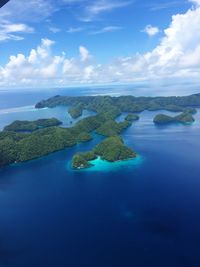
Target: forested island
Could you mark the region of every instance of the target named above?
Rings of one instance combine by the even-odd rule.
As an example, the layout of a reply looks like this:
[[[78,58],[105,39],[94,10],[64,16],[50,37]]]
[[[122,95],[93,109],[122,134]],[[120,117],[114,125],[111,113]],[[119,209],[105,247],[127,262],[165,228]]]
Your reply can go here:
[[[75,119],[81,116],[83,111],[84,107],[82,103],[80,103],[72,107],[68,110],[68,112],[71,116],[74,120]]]
[[[141,112],[145,110],[153,111],[160,110],[164,110],[178,112],[183,112],[189,110],[190,113],[195,112],[195,107],[200,107],[200,94],[194,94],[189,96],[181,96],[159,97],[145,97],[123,96],[116,97],[108,96],[81,96],[77,97],[65,96],[55,96],[46,100],[43,100],[36,104],[36,108],[42,108],[47,107],[52,108],[60,105],[65,106],[70,106],[76,109],[81,107],[81,110],[85,109],[94,111],[98,113],[103,112],[107,110],[111,107],[115,107],[120,113],[123,112],[136,113]],[[81,112],[78,113],[81,114]]]
[[[194,122],[195,120],[191,113],[187,112],[184,112],[179,115],[173,117],[168,115],[163,114],[159,114],[154,117],[154,123],[157,124],[162,124],[177,123],[181,123],[186,124]]]
[[[115,119],[119,114],[118,110],[110,108],[109,111],[102,112],[90,117],[84,118],[76,123],[74,126],[68,128],[64,128],[56,126],[44,128],[39,128],[41,129],[25,132],[19,132],[19,129],[24,129],[24,126],[35,124],[37,122],[27,122],[19,121],[12,124],[4,128],[4,129],[0,134],[0,166],[4,166],[9,164],[26,161],[44,156],[56,151],[58,151],[75,145],[81,142],[91,141],[92,137],[91,133],[95,131],[100,134],[106,136],[112,136],[120,134],[124,129],[132,124],[126,121],[117,123]],[[115,126],[113,129],[113,125]]]
[[[114,161],[127,159],[136,157],[136,153],[125,145],[120,135],[126,128],[139,119],[138,113],[147,110],[167,110],[182,113],[174,117],[172,117],[161,114],[154,118],[154,123],[172,122],[176,121],[184,123],[194,121],[193,115],[196,111],[195,107],[200,107],[200,94],[195,94],[190,96],[176,97],[145,97],[123,96],[118,97],[104,96],[83,96],[77,97],[61,96],[57,96],[38,102],[35,107],[39,109],[46,107],[51,108],[62,105],[68,107],[72,118],[79,118],[84,110],[94,111],[96,115],[84,118],[74,124],[71,128],[61,128],[61,122],[55,118],[46,119],[42,119],[35,121],[16,121],[7,126],[0,133],[0,167],[14,163],[26,161],[44,156],[49,154],[75,145],[81,142],[88,142],[93,138],[92,133],[94,132],[107,138],[89,152],[83,154],[79,153],[74,156],[72,163],[74,168],[86,167],[90,166],[90,161],[98,157],[110,161]],[[128,113],[123,121],[117,122],[116,119],[124,112]]]
[[[101,159],[106,160],[110,162],[112,162],[129,159],[134,158],[135,158],[137,154],[131,149],[127,147],[124,143],[122,138],[118,136],[112,136],[107,138],[99,144],[93,148],[93,150],[83,153],[79,153],[75,154],[72,160],[72,167],[76,169],[81,169],[91,167],[92,165],[91,161],[95,159],[100,155]]]
[[[48,119],[41,119],[34,121],[23,121],[17,120],[13,122],[5,127],[4,128],[5,131],[24,132],[31,132],[35,131],[39,129],[55,126],[58,126],[62,124],[62,122],[55,118],[52,118]]]

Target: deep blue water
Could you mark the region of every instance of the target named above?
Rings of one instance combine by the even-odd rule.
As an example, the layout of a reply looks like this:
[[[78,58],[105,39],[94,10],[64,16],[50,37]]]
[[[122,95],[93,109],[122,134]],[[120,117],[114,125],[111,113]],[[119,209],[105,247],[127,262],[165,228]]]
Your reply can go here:
[[[109,171],[86,171],[80,172],[70,170],[68,166],[72,156],[76,151],[89,149],[102,139],[97,135],[93,141],[23,164],[10,166],[0,170],[0,267],[33,267],[37,266],[60,267],[179,267],[200,267],[200,180],[200,110],[195,116],[197,121],[192,125],[174,125],[162,127],[156,127],[151,121],[157,112],[142,112],[140,120],[132,125],[123,135],[125,142],[140,154],[143,159],[139,164],[133,166],[125,165]],[[27,94],[23,101],[22,94],[16,93],[12,99],[5,93],[0,99],[0,127],[2,128],[7,122],[17,118],[36,118],[40,116],[57,116],[67,125],[69,119],[66,108],[59,108],[47,110],[35,111],[30,107],[27,113],[24,106],[31,106],[40,99],[36,93],[34,97]],[[22,107],[16,111],[15,107]]]

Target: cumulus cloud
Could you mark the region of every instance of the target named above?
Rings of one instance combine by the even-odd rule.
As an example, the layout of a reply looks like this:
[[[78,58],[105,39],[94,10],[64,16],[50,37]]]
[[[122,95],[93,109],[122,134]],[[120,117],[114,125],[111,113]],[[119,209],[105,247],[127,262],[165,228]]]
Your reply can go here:
[[[88,49],[83,46],[80,46],[79,49],[81,61],[83,62],[87,61],[90,57],[89,51],[87,50]]]
[[[151,25],[148,25],[141,31],[144,32],[151,37],[156,35],[160,32],[159,28]]]
[[[189,1],[199,6],[200,4],[200,0],[191,0]]]
[[[10,56],[9,62],[5,66],[0,68],[0,84],[5,84],[9,86],[14,86],[26,84],[38,84],[42,81],[43,83],[48,81],[47,79],[55,78],[58,74],[60,64],[63,62],[63,56],[51,56],[51,47],[54,42],[50,40],[46,39],[42,39],[41,43],[36,49],[32,49],[27,57],[23,54],[19,54],[15,56]]]
[[[153,50],[143,54],[138,54],[128,57],[115,58],[112,62],[105,64],[99,64],[95,62],[94,58],[86,47],[80,46],[76,57],[69,58],[68,54],[63,53],[59,55],[53,55],[52,50],[54,42],[48,39],[43,39],[38,47],[31,50],[28,56],[21,54],[15,56],[11,56],[8,63],[4,66],[0,66],[0,85],[2,86],[54,86],[87,83],[131,82],[142,81],[153,81],[174,79],[181,81],[200,81],[200,6],[196,5],[183,14],[173,15],[171,23],[168,28],[163,31],[164,35],[159,44]]]
[[[93,73],[94,67],[91,63],[91,56],[88,50],[83,46],[79,46],[79,57],[75,58],[66,58],[66,54],[64,52],[60,55],[56,55],[56,56],[52,54],[52,46],[54,45],[54,41],[47,39],[42,39],[40,45],[36,48],[31,50],[29,54],[26,56],[22,54],[14,55],[10,56],[9,62],[3,67],[0,67],[0,86],[32,86],[44,86],[53,85],[57,86],[64,83],[71,82],[85,82],[89,81]]]

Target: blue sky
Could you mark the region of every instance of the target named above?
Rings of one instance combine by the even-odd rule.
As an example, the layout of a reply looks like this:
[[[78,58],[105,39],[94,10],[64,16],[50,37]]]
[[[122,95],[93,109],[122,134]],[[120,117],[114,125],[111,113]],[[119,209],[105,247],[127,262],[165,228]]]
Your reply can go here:
[[[27,86],[48,87],[50,84],[57,87],[75,84],[132,83],[140,81],[152,81],[156,79],[168,80],[171,73],[175,80],[197,81],[198,75],[198,62],[189,62],[188,57],[191,59],[196,58],[191,52],[198,49],[200,44],[199,21],[200,0],[187,1],[181,0],[156,0],[152,1],[146,0],[141,1],[136,0],[42,0],[12,0],[0,10],[0,88]],[[179,63],[187,61],[184,66]],[[176,78],[173,76],[177,72]],[[183,28],[184,24],[188,27]]]
[[[16,23],[25,23],[34,29],[34,33],[28,34],[20,33],[19,35],[25,39],[18,42],[9,41],[0,43],[0,51],[2,51],[1,62],[6,62],[11,53],[15,54],[20,53],[28,53],[30,49],[36,46],[40,43],[41,38],[46,38],[53,39],[57,44],[55,48],[55,52],[63,51],[67,51],[71,56],[75,56],[77,52],[77,48],[80,44],[86,46],[97,59],[101,62],[109,61],[111,58],[119,56],[129,56],[138,52],[142,53],[151,49],[158,43],[159,39],[162,35],[161,33],[151,38],[146,34],[142,30],[149,24],[157,27],[161,30],[165,29],[169,24],[173,14],[185,12],[191,4],[186,1],[171,1],[171,3],[165,0],[145,1],[96,1],[96,3],[101,2],[114,2],[113,7],[104,10],[94,15],[87,14],[87,6],[94,6],[94,0],[92,1],[68,1],[59,4],[52,7],[52,12],[45,12],[43,17],[38,14],[39,18],[30,18],[36,14],[28,15],[17,16],[17,10],[13,10],[14,16],[10,19]],[[16,0],[11,0],[9,4],[3,8],[2,12],[6,9],[14,9]],[[51,4],[51,1],[45,0],[47,3]],[[115,4],[118,3],[120,7]]]

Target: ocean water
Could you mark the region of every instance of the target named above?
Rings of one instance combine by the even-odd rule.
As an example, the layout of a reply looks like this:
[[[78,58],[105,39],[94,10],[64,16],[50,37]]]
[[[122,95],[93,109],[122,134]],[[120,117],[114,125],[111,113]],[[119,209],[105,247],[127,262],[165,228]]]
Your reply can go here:
[[[0,170],[0,267],[33,267],[37,266],[60,267],[162,267],[200,267],[200,167],[200,109],[195,116],[197,121],[191,125],[171,125],[158,127],[153,124],[152,120],[157,112],[142,112],[139,120],[123,133],[123,137],[127,145],[131,147],[140,155],[134,160],[108,165],[98,160],[95,167],[85,171],[72,171],[69,165],[73,154],[77,151],[87,151],[103,139],[98,135],[90,142],[52,154],[46,157],[25,163],[7,167]],[[0,93],[0,127],[15,119],[31,119],[48,116],[55,116],[64,121],[64,126],[68,125],[70,119],[67,114],[67,108],[45,109],[36,112],[33,107],[34,103],[46,96],[41,93],[26,93],[23,98],[23,93],[15,93],[12,99],[11,93]]]

